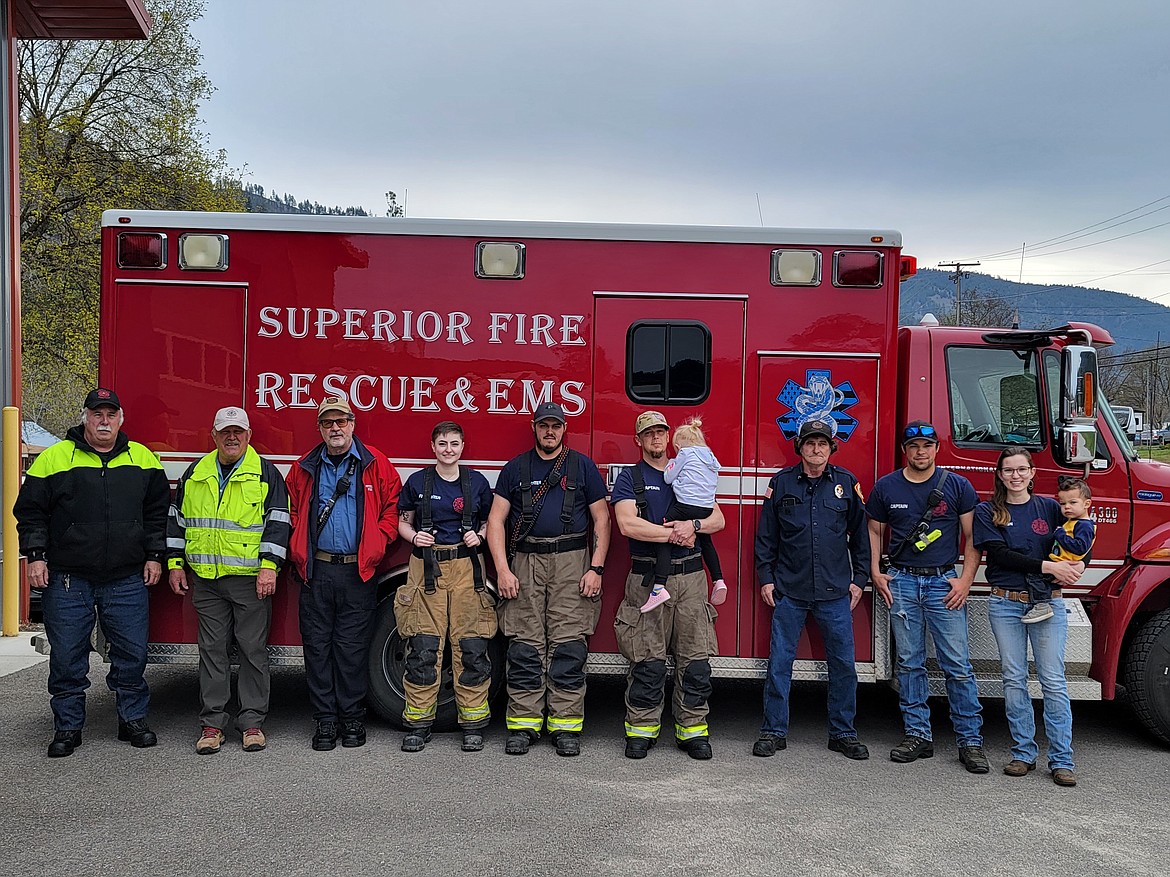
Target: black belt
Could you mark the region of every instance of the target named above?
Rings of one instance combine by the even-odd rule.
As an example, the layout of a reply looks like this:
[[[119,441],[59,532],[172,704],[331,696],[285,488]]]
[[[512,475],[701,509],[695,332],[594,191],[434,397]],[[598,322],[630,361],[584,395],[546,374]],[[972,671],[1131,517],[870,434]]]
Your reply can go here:
[[[703,561],[701,555],[697,554],[679,559],[671,559],[670,576],[703,571]],[[643,574],[655,572],[656,561],[651,559],[634,557],[632,561],[632,572]]]
[[[441,562],[453,560],[462,557],[470,557],[479,552],[479,548],[471,548],[465,545],[448,548],[429,548],[435,560]],[[426,559],[426,548],[416,546],[412,551],[412,555],[421,559]]]
[[[946,566],[930,567],[905,567],[892,564],[891,569],[912,575],[921,576],[942,577],[954,569],[954,564]]]
[[[586,548],[587,542],[586,534],[576,534],[547,541],[536,541],[528,539],[522,539],[517,548],[517,553],[538,554],[538,555],[560,553],[582,549]]]
[[[316,550],[314,555],[315,559],[322,562],[333,564],[352,564],[358,561],[358,554],[336,554],[320,550]]]

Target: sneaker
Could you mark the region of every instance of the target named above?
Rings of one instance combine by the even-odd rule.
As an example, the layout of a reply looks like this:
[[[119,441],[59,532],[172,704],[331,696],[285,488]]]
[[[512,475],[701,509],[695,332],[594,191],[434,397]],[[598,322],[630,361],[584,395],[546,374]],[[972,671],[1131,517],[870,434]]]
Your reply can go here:
[[[828,742],[828,749],[838,752],[853,760],[865,760],[869,758],[868,748],[854,735],[835,738],[830,738]]]
[[[364,746],[367,739],[366,730],[363,722],[359,720],[347,720],[342,723],[341,742],[343,747],[348,748],[354,748]]]
[[[332,750],[336,747],[338,736],[338,726],[336,722],[331,720],[321,720],[316,723],[315,732],[312,738],[312,748],[317,751],[327,751]]]
[[[713,754],[708,736],[702,736],[684,740],[678,740],[678,747],[687,753],[692,759],[701,760],[708,760],[712,758]]]
[[[892,749],[890,753],[890,760],[899,763],[909,763],[919,759],[931,758],[934,754],[933,744],[931,740],[911,735],[907,735],[902,742]]]
[[[727,595],[727,587],[723,579],[718,579],[713,584],[710,599],[710,603],[715,606],[721,605],[725,602]]]
[[[1051,771],[1053,782],[1057,785],[1065,787],[1072,787],[1077,785],[1077,778],[1072,770],[1065,768],[1056,768]]]
[[[654,746],[656,742],[655,738],[641,737],[627,737],[625,744],[625,757],[632,759],[642,759],[646,757],[650,748]]]
[[[243,745],[243,750],[249,752],[261,751],[266,748],[266,738],[262,730],[257,727],[252,727],[245,730],[242,735]]]
[[[1051,604],[1047,602],[1035,603],[1021,618],[1021,622],[1025,624],[1032,624],[1044,621],[1052,617],[1053,613]]]
[[[777,751],[786,749],[787,744],[786,738],[775,734],[763,733],[755,743],[752,750],[752,755],[758,757],[772,757]]]
[[[401,746],[402,752],[418,752],[422,751],[430,740],[432,735],[429,729],[417,729],[411,731],[404,736]]]
[[[82,744],[82,733],[79,729],[75,731],[56,731],[53,739],[48,747],[47,756],[51,758],[67,757],[73,754],[74,750]]]
[[[989,772],[990,768],[989,762],[981,746],[966,746],[959,749],[959,759],[967,771],[974,774],[985,774]]]
[[[1032,771],[1036,768],[1035,762],[1028,763],[1017,759],[1012,759],[1003,769],[1003,773],[1008,776],[1021,777]]]
[[[138,748],[154,747],[157,743],[157,736],[147,725],[145,718],[127,721],[119,720],[118,740],[125,742],[130,742],[133,747]]]
[[[519,730],[511,732],[507,739],[505,749],[506,754],[513,755],[527,755],[532,742],[537,739],[537,735],[531,732],[523,730]]]
[[[656,586],[651,592],[647,600],[640,609],[641,613],[646,613],[656,608],[669,600],[671,596],[665,587]]]
[[[220,729],[210,726],[203,726],[200,738],[196,741],[195,751],[201,755],[218,753],[225,739],[224,735]]]
[[[461,749],[465,752],[470,752],[481,751],[484,747],[484,739],[482,734],[478,731],[464,731]]]
[[[572,757],[580,755],[580,735],[572,732],[563,732],[556,735],[554,740],[558,756]]]

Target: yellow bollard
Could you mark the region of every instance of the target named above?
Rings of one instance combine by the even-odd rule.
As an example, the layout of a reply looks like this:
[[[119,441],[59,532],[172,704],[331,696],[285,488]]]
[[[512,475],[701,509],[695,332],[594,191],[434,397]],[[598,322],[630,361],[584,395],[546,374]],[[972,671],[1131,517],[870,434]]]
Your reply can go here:
[[[16,521],[13,510],[20,484],[21,437],[19,408],[7,406],[3,408],[2,425],[2,452],[0,456],[3,478],[3,492],[0,510],[3,515],[3,596],[2,603],[3,625],[2,636],[15,636],[19,634],[19,587],[20,559]]]

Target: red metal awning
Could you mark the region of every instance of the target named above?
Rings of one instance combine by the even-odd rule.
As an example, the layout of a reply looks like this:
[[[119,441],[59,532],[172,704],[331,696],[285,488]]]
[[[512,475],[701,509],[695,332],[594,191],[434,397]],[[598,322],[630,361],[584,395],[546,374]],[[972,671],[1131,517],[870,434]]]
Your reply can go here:
[[[150,33],[150,19],[142,0],[13,0],[13,24],[16,38],[24,39],[71,40],[145,39]]]

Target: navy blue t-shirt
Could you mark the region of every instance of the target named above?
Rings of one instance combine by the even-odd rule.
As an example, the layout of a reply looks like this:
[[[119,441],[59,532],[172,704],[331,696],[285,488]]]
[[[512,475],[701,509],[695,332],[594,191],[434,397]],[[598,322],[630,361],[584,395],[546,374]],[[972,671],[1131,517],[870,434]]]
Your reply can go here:
[[[606,487],[594,462],[587,456],[577,452],[576,498],[569,533],[582,533],[586,531],[591,519],[587,507],[607,497]],[[543,538],[560,536],[564,533],[561,516],[566,478],[563,474],[559,483],[551,487],[545,496],[537,515],[534,527],[528,536]],[[520,484],[522,454],[508,462],[501,471],[494,493],[510,501],[510,526],[515,527],[519,523],[522,507]],[[533,450],[528,452],[531,469],[531,486],[533,499],[539,486],[555,464],[555,460],[544,460]]]
[[[1012,521],[1005,527],[998,527],[992,523],[993,511],[990,502],[982,502],[976,508],[974,524],[974,540],[976,547],[983,548],[990,542],[1002,541],[1013,551],[1041,561],[1048,560],[1055,530],[1065,522],[1059,504],[1052,498],[1034,495],[1027,503],[1006,505]],[[986,567],[986,576],[989,584],[1009,590],[1027,590],[1027,573],[1002,568],[989,562]]]
[[[668,509],[674,500],[673,488],[665,482],[664,473],[640,460],[636,465],[640,467],[645,485],[644,497],[647,505],[647,520],[660,524],[665,521]],[[621,469],[615,481],[610,500],[616,508],[617,503],[627,500],[637,501],[632,473],[633,467],[627,466]],[[631,556],[656,558],[660,543],[652,543],[629,539]],[[684,557],[694,553],[695,549],[677,545],[672,547],[671,557]]]
[[[449,482],[445,480],[436,472],[433,479],[430,510],[436,543],[444,545],[454,545],[462,542],[461,528],[464,502],[459,479]],[[475,469],[469,469],[472,510],[472,527],[477,530],[485,523],[493,501],[491,488],[485,477]],[[416,512],[415,523],[416,529],[421,529],[421,510],[426,468],[409,476],[399,498],[398,509],[403,512]]]
[[[969,479],[950,471],[942,490],[944,499],[934,508],[927,533],[937,528],[942,534],[921,552],[911,543],[890,560],[895,566],[912,567],[945,567],[953,565],[958,560],[961,531],[959,517],[974,510],[980,501]],[[889,549],[893,551],[922,518],[926,511],[929,495],[942,479],[943,471],[939,469],[928,482],[915,483],[908,480],[901,469],[880,478],[876,483],[866,503],[866,511],[871,519],[890,526]]]

